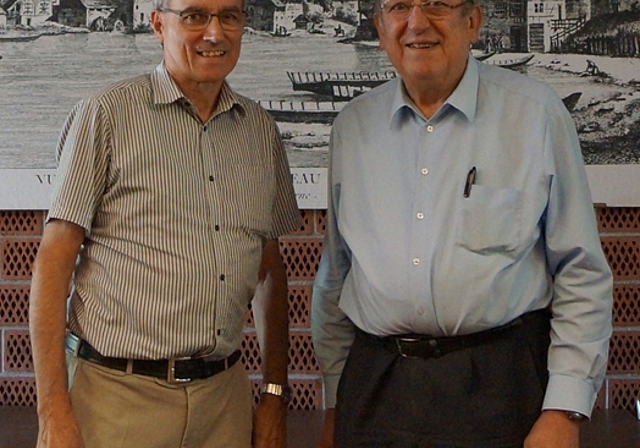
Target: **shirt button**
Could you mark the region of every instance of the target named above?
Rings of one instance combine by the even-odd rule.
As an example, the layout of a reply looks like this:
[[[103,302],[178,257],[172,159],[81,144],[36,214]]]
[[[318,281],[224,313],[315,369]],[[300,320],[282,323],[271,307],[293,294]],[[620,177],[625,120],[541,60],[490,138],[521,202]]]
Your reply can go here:
[[[225,280],[225,275],[223,274],[220,275],[220,280],[223,281]]]
[[[220,226],[216,224],[214,228],[215,228],[215,231],[219,231],[220,230]]]
[[[209,181],[213,182],[214,181],[214,177],[213,175],[209,175]]]
[[[424,308],[420,307],[418,307],[416,311],[417,311],[417,314],[422,315],[426,312],[425,311]]]
[[[427,132],[431,133],[432,131],[433,133],[434,127],[431,125],[430,125],[426,127],[427,131]]]
[[[416,214],[417,218],[417,219],[422,220],[424,218],[424,214],[421,212],[420,212]]]
[[[427,168],[422,168],[421,170],[421,174],[426,175],[430,172],[429,171]]]
[[[415,266],[419,265],[420,261],[420,259],[418,258],[414,258],[412,261],[413,265],[417,265]]]

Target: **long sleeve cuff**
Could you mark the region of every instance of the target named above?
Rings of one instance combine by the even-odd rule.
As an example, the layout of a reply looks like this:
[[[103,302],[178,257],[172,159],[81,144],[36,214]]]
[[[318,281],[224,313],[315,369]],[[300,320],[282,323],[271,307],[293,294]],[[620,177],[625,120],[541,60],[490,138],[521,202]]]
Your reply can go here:
[[[589,381],[576,378],[565,375],[552,374],[550,376],[542,409],[547,410],[556,409],[577,412],[589,417],[591,416],[592,409],[595,402],[597,391],[594,390],[593,384]]]

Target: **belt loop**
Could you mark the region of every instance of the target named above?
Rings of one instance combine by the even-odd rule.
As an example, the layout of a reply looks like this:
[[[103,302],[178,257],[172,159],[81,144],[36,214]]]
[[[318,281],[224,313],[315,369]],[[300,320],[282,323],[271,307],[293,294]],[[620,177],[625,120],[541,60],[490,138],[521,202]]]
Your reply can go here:
[[[130,375],[131,374],[133,373],[133,359],[128,359],[126,368],[125,373]]]

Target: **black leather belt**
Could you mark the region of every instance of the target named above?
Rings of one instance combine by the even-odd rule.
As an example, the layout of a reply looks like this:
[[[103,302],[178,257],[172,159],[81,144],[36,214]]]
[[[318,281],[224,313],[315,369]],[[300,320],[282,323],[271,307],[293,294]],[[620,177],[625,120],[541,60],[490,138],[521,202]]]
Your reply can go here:
[[[524,327],[525,323],[534,323],[548,321],[550,314],[548,310],[543,309],[527,313],[504,325],[483,331],[466,335],[447,337],[434,337],[427,335],[410,335],[379,337],[370,335],[379,341],[388,349],[406,358],[438,358],[452,352],[459,351],[463,349],[488,343],[507,337]]]
[[[68,334],[65,343],[66,350],[78,357],[97,364],[120,371],[163,379],[172,384],[185,383],[197,379],[205,379],[224,371],[233,366],[240,358],[240,352],[238,349],[228,357],[220,360],[214,360],[208,357],[195,357],[173,358],[165,360],[144,360],[109,357],[103,356],[87,342],[72,334]]]

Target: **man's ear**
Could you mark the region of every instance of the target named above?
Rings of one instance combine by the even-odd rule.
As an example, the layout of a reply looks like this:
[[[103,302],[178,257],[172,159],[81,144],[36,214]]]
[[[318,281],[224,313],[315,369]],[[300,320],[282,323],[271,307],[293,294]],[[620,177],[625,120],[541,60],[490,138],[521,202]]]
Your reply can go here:
[[[383,37],[384,33],[384,24],[381,17],[379,13],[374,13],[373,16],[373,20],[379,39],[379,47],[384,50],[384,41]]]
[[[163,33],[164,25],[163,27],[162,17],[159,10],[153,10],[150,14],[150,21],[151,27],[155,36],[157,40],[163,43],[164,38]]]
[[[471,44],[475,43],[478,39],[479,35],[479,32],[483,22],[483,10],[481,6],[476,3],[468,16],[469,30],[469,40]]]

